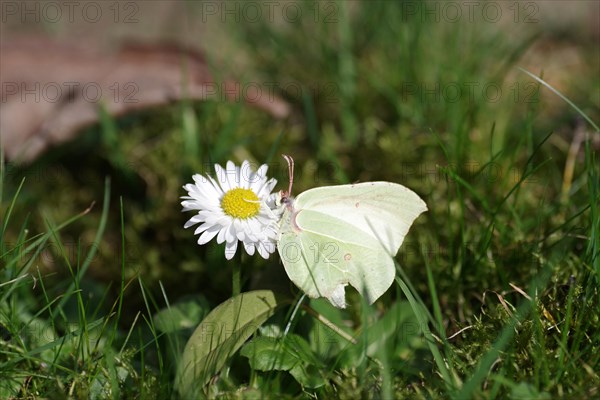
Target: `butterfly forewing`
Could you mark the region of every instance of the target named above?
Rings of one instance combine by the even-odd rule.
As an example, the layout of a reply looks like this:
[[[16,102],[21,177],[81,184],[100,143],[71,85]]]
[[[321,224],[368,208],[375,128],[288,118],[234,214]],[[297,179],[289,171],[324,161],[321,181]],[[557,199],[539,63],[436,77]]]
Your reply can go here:
[[[410,227],[416,218],[428,208],[416,193],[401,185],[388,182],[367,182],[350,185],[344,185],[316,188],[300,194],[295,201],[295,210],[308,209],[332,216],[350,223],[380,241],[388,253],[393,256],[397,253]]]

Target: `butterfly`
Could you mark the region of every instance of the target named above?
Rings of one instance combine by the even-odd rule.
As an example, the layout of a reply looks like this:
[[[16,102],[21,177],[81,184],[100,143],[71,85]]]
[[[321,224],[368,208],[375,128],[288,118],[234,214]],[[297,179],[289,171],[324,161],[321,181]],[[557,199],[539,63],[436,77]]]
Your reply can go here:
[[[370,182],[314,188],[306,191],[294,198],[291,194],[293,179],[293,158],[284,155],[289,167],[290,179],[288,191],[280,193],[276,203],[283,208],[278,233],[277,248],[286,272],[294,284],[312,298],[325,297],[337,308],[346,308],[345,287],[350,284],[371,304],[388,290],[395,278],[394,258],[415,219],[428,208],[425,203],[415,192],[399,184],[388,182]]]

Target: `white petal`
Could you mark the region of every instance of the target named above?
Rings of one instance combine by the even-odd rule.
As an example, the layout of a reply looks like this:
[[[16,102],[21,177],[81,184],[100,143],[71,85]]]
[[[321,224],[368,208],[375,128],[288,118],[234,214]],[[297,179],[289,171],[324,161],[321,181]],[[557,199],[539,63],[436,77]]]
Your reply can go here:
[[[277,181],[275,178],[271,178],[271,179],[267,181],[266,188],[268,192],[264,195],[270,195],[270,194],[277,183]]]
[[[266,164],[262,164],[258,169],[256,173],[259,176],[263,179],[266,177],[267,169],[268,171],[268,165]]]
[[[246,189],[250,187],[250,183],[253,175],[254,173],[252,170],[250,163],[246,160],[244,160],[240,168],[240,187],[246,188]]]
[[[217,223],[223,226],[229,225],[233,223],[233,218],[227,215],[223,214],[216,219]]]
[[[194,174],[192,177],[194,183],[185,185],[184,188],[189,191],[191,191],[188,187],[193,186],[197,188],[200,188],[205,185],[210,184],[210,182],[207,177],[199,174]]]
[[[220,189],[215,188],[215,186],[211,184],[207,184],[202,187],[199,187],[195,193],[190,192],[190,196],[194,199],[200,202],[204,205],[218,205],[221,195]]]
[[[268,259],[270,255],[274,250],[274,247],[272,243],[268,242],[258,242],[256,245],[258,252],[264,259]]]
[[[197,187],[197,185],[189,183],[190,184],[186,184],[182,187],[188,192],[194,192],[198,190]]]
[[[250,187],[254,192],[258,194],[266,181],[267,180],[265,175],[264,174],[266,171],[267,167],[266,165],[262,165],[254,176],[251,182]]]
[[[243,223],[244,222],[237,219],[234,219],[234,224],[233,222],[234,228],[234,233],[239,241],[244,241],[246,237],[246,231],[244,228]]]
[[[199,216],[197,215],[196,215],[191,218],[184,224],[184,228],[186,229],[192,226],[201,222],[203,222]]]
[[[197,202],[198,201],[188,200],[181,203],[182,207],[182,212],[193,211],[201,210],[204,208]]]
[[[236,186],[239,187],[243,187],[241,167],[236,167],[235,169],[236,175],[235,173],[236,182]]]
[[[263,237],[265,241],[267,241],[275,243],[278,237],[278,229],[274,229],[270,227],[268,229],[263,232]],[[272,250],[271,253],[273,252]]]
[[[209,183],[209,182],[206,176],[201,174],[194,174],[192,177],[195,183],[197,184],[202,185]]]
[[[233,223],[228,226],[228,227],[225,231],[225,236],[224,234],[225,240],[228,244],[229,243],[233,241],[237,241],[236,239],[235,232],[235,228]]]
[[[264,177],[260,175],[260,166],[258,169],[249,176],[248,184],[249,184],[248,188],[252,189],[256,187],[256,185],[260,185],[261,182],[265,179]]]
[[[203,232],[211,228],[211,227],[215,227],[218,229],[220,229],[220,227],[213,225],[205,223],[199,225],[194,232],[194,235],[198,235]]]
[[[260,185],[255,188],[255,192],[256,192],[258,197],[262,199],[268,198],[268,197],[273,189],[277,182],[277,180],[273,178],[270,178],[272,179],[262,181]]]
[[[222,213],[219,209],[219,211],[211,210],[201,210],[203,211],[199,211],[197,215],[198,215],[201,220],[211,224],[215,224],[215,221],[217,221],[222,217]]]
[[[184,211],[202,209],[215,208],[219,207],[221,192],[220,188],[216,188],[209,177],[205,177],[203,182],[199,182],[200,175],[196,174],[194,177],[196,184],[187,184],[183,186],[188,192],[188,196],[182,196],[183,201],[182,204]]]
[[[205,185],[203,188],[207,190],[207,192],[213,193],[213,192],[217,195],[215,196],[210,196],[212,197],[216,197],[219,199],[225,193],[221,186],[215,179],[211,177],[207,177],[207,178],[211,183],[211,185]]]
[[[281,197],[281,192],[271,193],[265,200],[267,206],[272,210],[276,211],[283,208],[282,205]]]
[[[205,216],[205,222],[210,224],[213,225],[219,225],[224,226],[228,224],[226,223],[221,223],[222,216],[221,213],[213,212]]]
[[[213,226],[201,234],[198,239],[198,244],[201,245],[208,243],[211,240],[220,232],[221,227],[215,226]]]
[[[253,234],[255,235],[260,234],[264,226],[258,219],[254,218],[251,219],[246,221],[247,225],[246,226],[248,231]]]
[[[217,239],[217,243],[221,244],[222,243],[225,241],[225,235],[227,231],[229,228],[229,226],[223,226],[221,230],[218,232]]]
[[[239,174],[239,171],[235,165],[232,161],[227,161],[226,166],[226,174],[228,184],[230,189],[240,186],[238,185],[239,179],[237,179]]]
[[[227,177],[227,173],[220,165],[216,164],[214,166],[216,174],[216,180],[223,192],[228,192],[231,188],[228,183]]]
[[[234,256],[236,252],[237,248],[238,242],[236,239],[235,241],[226,243],[225,254],[226,259],[231,260]]]
[[[241,221],[242,227],[246,235],[246,241],[250,241],[253,242],[258,241],[257,232],[256,232],[252,229],[251,222],[253,220],[243,220],[245,221]]]
[[[246,251],[250,256],[254,255],[255,251],[255,247],[254,243],[250,242],[242,242],[244,243],[244,247]]]

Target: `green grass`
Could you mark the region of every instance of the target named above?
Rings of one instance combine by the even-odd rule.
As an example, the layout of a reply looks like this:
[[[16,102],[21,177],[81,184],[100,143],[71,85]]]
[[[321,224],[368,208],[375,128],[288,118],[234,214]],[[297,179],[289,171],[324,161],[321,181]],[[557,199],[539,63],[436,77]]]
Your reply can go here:
[[[246,81],[298,83],[304,91],[277,91],[293,105],[293,116],[281,122],[240,102],[184,102],[115,119],[103,112],[100,124],[85,130],[75,142],[54,149],[27,167],[3,162],[0,183],[0,398],[178,398],[176,373],[188,339],[207,314],[232,296],[233,263],[225,261],[222,248],[214,243],[198,247],[191,231],[184,230],[179,197],[194,172],[211,173],[213,163],[248,160],[268,163],[282,190],[287,184],[287,169],[279,154],[293,154],[297,167],[295,193],[314,187],[360,181],[386,180],[400,183],[419,193],[430,210],[417,219],[397,257],[397,281],[375,305],[367,306],[355,292],[349,293],[350,307],[341,311],[320,300],[306,300],[289,281],[276,254],[266,261],[256,257],[241,256],[241,292],[274,289],[292,300],[278,303],[273,316],[253,333],[249,342],[225,360],[219,374],[190,390],[203,396],[226,398],[322,398],[525,399],[592,398],[600,396],[600,241],[598,137],[599,100],[598,51],[594,42],[575,37],[560,43],[543,24],[513,24],[508,30],[487,22],[447,24],[407,15],[396,2],[380,1],[369,4],[334,2],[337,20],[331,23],[304,18],[297,24],[221,23],[244,63],[219,72]],[[578,70],[556,77],[554,65],[524,63],[524,55],[542,41],[576,48],[583,60]],[[451,99],[444,89],[497,83],[504,93],[494,102],[480,90]],[[568,153],[579,131],[583,140],[577,155]],[[573,165],[572,179],[563,179],[569,162]],[[300,2],[306,16],[314,5]],[[189,2],[190,17],[200,11]],[[557,89],[554,79],[570,83]],[[219,58],[208,49],[208,60]],[[427,94],[438,83],[440,92]]]

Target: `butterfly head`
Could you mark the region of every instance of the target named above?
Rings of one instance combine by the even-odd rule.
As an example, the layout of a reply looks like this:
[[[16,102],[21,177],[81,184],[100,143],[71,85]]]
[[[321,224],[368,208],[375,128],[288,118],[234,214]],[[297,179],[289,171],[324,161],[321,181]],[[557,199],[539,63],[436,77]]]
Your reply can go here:
[[[281,209],[287,208],[288,209],[292,209],[294,201],[294,197],[292,196],[286,191],[282,190],[275,194],[274,203],[275,207]]]

